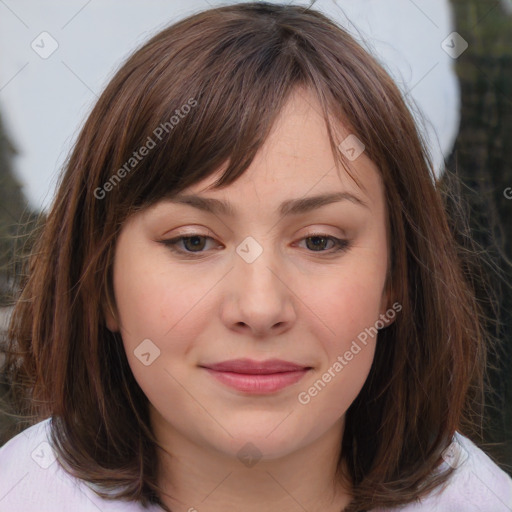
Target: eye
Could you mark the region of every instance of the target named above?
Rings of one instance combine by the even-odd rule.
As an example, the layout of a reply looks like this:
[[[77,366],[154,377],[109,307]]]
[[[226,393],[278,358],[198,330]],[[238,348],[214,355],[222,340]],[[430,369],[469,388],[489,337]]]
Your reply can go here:
[[[198,234],[191,234],[189,235],[176,237],[172,239],[166,240],[162,240],[161,243],[162,243],[174,252],[182,254],[190,254],[195,255],[194,253],[201,254],[206,244],[205,243],[206,240],[213,240],[213,238],[206,236]],[[179,245],[183,242],[184,249],[180,248]]]
[[[183,255],[189,255],[193,257],[198,257],[205,252],[206,240],[215,240],[211,237],[199,234],[189,234],[191,235],[177,237],[167,240],[159,241],[174,252]],[[346,250],[350,244],[348,240],[338,238],[324,234],[312,234],[301,239],[301,241],[306,241],[306,247],[312,252],[331,254]],[[329,242],[332,244],[330,248],[324,248]]]
[[[301,240],[306,240],[306,245],[309,250],[310,248],[312,252],[328,252],[330,253],[342,251],[347,249],[349,245],[349,241],[344,239],[339,239],[335,237],[329,235],[321,234],[311,234]],[[331,251],[322,250],[326,243],[332,242]],[[308,243],[309,240],[312,243]]]

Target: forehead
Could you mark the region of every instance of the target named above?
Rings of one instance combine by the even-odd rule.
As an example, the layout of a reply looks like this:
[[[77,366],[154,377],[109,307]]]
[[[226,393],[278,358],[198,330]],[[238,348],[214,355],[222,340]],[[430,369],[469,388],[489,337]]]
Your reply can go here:
[[[379,169],[366,155],[363,145],[344,123],[333,119],[332,126],[336,143],[340,145],[338,158],[333,154],[326,125],[320,105],[314,93],[306,89],[298,89],[292,94],[280,113],[265,142],[247,170],[234,182],[224,188],[213,188],[214,184],[225,170],[226,164],[204,180],[184,190],[183,194],[192,194],[210,197],[227,198],[232,202],[243,204],[251,195],[256,193],[260,202],[267,204],[276,204],[292,197],[296,198],[343,192],[352,195],[368,203],[382,203],[384,191]],[[357,156],[353,159],[346,158],[342,155]],[[351,154],[346,148],[356,150]]]

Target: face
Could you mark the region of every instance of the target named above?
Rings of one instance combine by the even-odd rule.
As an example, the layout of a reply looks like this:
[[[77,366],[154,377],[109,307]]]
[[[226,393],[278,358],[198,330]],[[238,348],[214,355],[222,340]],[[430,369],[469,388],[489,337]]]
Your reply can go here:
[[[163,201],[128,218],[117,241],[114,263],[114,289],[117,317],[107,314],[108,328],[121,333],[129,364],[139,385],[149,399],[152,422],[159,432],[166,432],[233,457],[249,441],[268,459],[283,456],[316,441],[328,432],[342,432],[344,414],[361,389],[371,368],[376,341],[375,326],[379,327],[389,308],[385,290],[388,261],[385,198],[379,171],[364,153],[350,163],[359,186],[335,163],[319,104],[309,92],[297,91],[283,109],[270,137],[247,171],[236,182],[223,189],[208,189],[222,171],[181,193],[225,202],[233,212],[217,209],[212,212],[191,204]],[[313,197],[339,193],[336,200],[310,201]],[[351,133],[340,125],[340,142]]]

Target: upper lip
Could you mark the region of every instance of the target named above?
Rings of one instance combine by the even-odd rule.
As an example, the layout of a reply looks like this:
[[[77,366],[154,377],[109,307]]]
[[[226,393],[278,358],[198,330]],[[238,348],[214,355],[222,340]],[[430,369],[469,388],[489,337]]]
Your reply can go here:
[[[245,358],[243,359],[235,359],[212,364],[203,365],[203,367],[216,371],[220,371],[247,374],[270,374],[288,372],[309,369],[310,367],[283,360],[275,359],[270,359],[263,361],[257,361]]]

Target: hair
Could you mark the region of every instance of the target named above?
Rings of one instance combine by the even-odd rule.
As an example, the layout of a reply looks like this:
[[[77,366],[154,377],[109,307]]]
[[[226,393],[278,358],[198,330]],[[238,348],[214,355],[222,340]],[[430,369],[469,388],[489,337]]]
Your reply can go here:
[[[298,6],[256,2],[219,7],[194,14],[162,30],[131,55],[112,78],[89,115],[66,162],[53,203],[32,254],[25,279],[10,322],[7,367],[14,389],[33,421],[52,417],[52,442],[68,472],[96,486],[103,497],[161,504],[155,462],[159,447],[150,427],[148,401],[132,375],[119,333],[108,331],[102,309],[106,303],[115,313],[112,282],[112,266],[116,239],[127,217],[206,178],[226,164],[226,170],[212,188],[228,187],[249,167],[291,93],[302,88],[313,91],[320,102],[335,161],[348,166],[338,146],[332,121],[344,123],[363,142],[367,156],[378,166],[385,189],[390,235],[389,289],[392,298],[403,307],[395,322],[379,332],[373,364],[363,388],[347,411],[338,476],[344,459],[353,488],[353,499],[347,510],[354,512],[409,503],[444,483],[452,470],[439,471],[443,453],[456,431],[473,432],[482,409],[487,345],[481,313],[453,235],[426,145],[398,88],[379,63],[342,28],[320,12]],[[155,145],[142,159],[133,155],[151,139]]]

